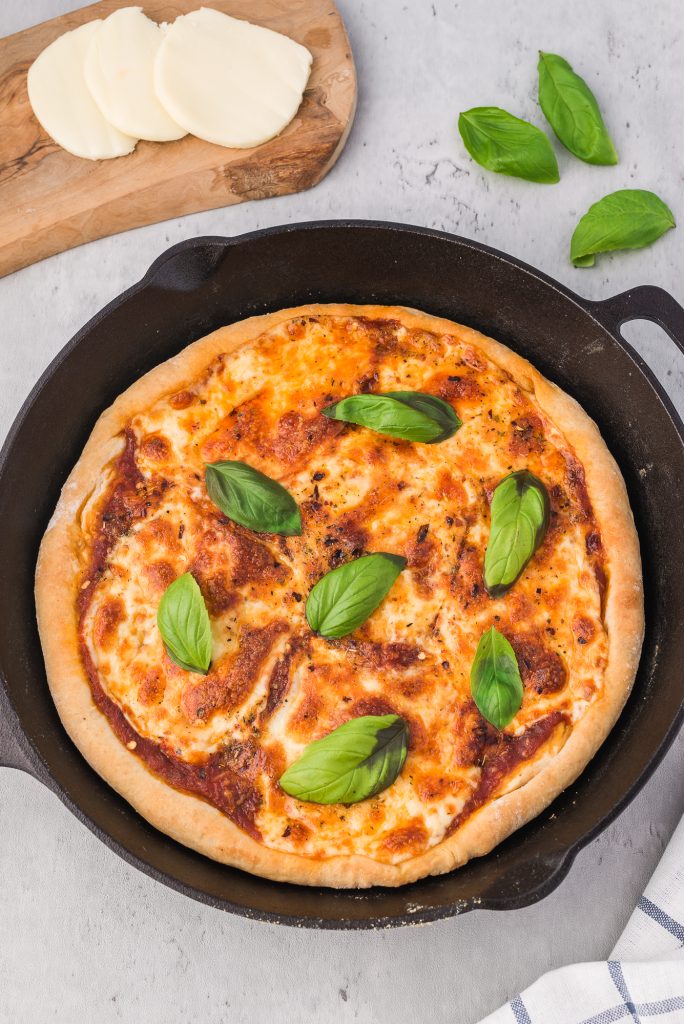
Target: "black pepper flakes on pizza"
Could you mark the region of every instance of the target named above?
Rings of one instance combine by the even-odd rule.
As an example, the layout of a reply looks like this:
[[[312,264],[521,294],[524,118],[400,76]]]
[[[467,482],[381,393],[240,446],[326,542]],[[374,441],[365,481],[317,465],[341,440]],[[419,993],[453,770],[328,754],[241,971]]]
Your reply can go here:
[[[452,869],[487,852],[542,810],[580,773],[612,728],[634,681],[644,629],[639,546],[622,478],[596,427],[580,407],[510,349],[464,326],[401,307],[310,305],[236,323],[200,340],[138,381],[102,415],[66,485],[41,547],[36,576],[38,620],[51,692],[66,730],[92,766],[152,824],[184,844],[227,864],[277,880],[338,887],[398,885]],[[399,437],[386,432],[386,395],[401,403]],[[365,594],[353,616],[338,602]],[[419,416],[439,423],[432,435]]]

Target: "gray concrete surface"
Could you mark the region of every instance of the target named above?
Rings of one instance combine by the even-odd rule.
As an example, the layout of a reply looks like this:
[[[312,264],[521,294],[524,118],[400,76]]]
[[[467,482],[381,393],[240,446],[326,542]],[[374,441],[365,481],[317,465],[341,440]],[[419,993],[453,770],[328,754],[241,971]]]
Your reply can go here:
[[[38,264],[0,282],[0,436],[4,435],[28,390],[53,355],[94,312],[142,275],[151,261],[171,243],[200,234],[235,234],[267,225],[325,217],[355,216],[413,222],[471,236],[525,259],[589,297],[602,298],[639,283],[660,283],[683,302],[682,267],[684,227],[670,233],[650,250],[603,259],[593,270],[574,270],[566,259],[570,235],[580,214],[603,193],[622,187],[652,187],[684,218],[681,148],[684,108],[681,58],[684,30],[679,0],[647,5],[637,0],[404,0],[340,0],[357,59],[360,87],[359,113],[346,150],[330,176],[310,193],[182,218],[97,242]],[[37,783],[15,771],[0,771],[0,1021],[14,1023],[143,1021],[149,1024],[357,1021],[366,1024],[417,1022],[471,1024],[544,971],[578,959],[605,958],[629,914],[684,807],[684,739],[681,735],[654,777],[621,817],[581,855],[560,888],[536,907],[503,914],[481,912],[431,926],[376,934],[301,932],[241,920],[195,904],[134,871],[104,847]],[[552,188],[483,173],[465,155],[456,131],[457,112],[477,104],[498,104],[543,125],[535,100],[537,48],[561,52],[585,75],[599,97],[622,160],[616,168],[588,168],[557,147],[563,181]],[[681,409],[684,405],[683,360],[659,328],[641,323],[628,326],[627,336],[645,356]],[[67,0],[1,0],[0,31],[4,35],[81,5]]]

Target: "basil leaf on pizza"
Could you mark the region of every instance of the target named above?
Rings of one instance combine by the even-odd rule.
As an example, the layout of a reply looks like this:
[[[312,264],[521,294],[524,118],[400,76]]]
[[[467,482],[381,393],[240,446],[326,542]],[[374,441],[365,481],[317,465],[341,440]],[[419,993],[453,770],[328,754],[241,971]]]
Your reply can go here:
[[[312,630],[325,637],[338,638],[348,635],[365,622],[383,600],[406,564],[406,559],[397,555],[386,553],[372,553],[341,565],[329,572],[316,583],[310,592],[306,604],[306,618]]]
[[[480,639],[470,674],[471,693],[478,709],[485,719],[498,729],[502,729],[514,718],[522,703],[523,693],[523,685],[514,651],[508,640],[492,626]]]
[[[618,157],[605,125],[595,97],[585,82],[562,56],[540,51],[538,66],[539,85],[538,94],[540,106],[559,140],[573,154],[588,163],[598,165],[617,165]]]
[[[491,520],[490,533],[484,560],[484,580],[487,591],[493,597],[500,597],[515,583],[542,542],[548,525],[549,515],[549,500],[545,486],[536,476],[527,470],[512,472],[501,481],[495,489],[491,506]]]
[[[289,767],[280,779],[280,786],[287,794],[303,801],[324,804],[342,803],[351,804],[367,799],[387,788],[396,780],[405,762],[408,746],[408,730],[405,720],[397,715],[390,714],[380,716],[368,715],[349,720],[324,737],[309,744],[300,758]]]
[[[201,674],[206,674],[210,666],[212,653],[212,639],[209,615],[199,587],[191,573],[187,572],[171,583],[164,593],[159,604],[157,614],[157,624],[167,653],[171,660],[184,669]]]
[[[462,424],[451,405],[435,396],[423,392],[399,391],[380,394],[363,394],[350,396],[322,410],[323,414],[330,418],[367,427],[379,433],[395,438],[429,444],[439,443],[453,436]]]
[[[237,461],[218,461],[205,465],[205,484],[210,498],[227,517],[240,525],[257,532],[278,534],[286,536],[300,535],[302,531],[301,513],[292,495],[280,484],[246,463]]]

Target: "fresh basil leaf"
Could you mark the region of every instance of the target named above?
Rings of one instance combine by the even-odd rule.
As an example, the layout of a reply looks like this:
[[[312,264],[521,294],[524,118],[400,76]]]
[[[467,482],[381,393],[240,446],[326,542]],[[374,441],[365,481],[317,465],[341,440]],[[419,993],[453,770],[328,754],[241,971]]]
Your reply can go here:
[[[322,804],[342,803],[352,804],[373,796],[390,786],[400,773],[406,757],[408,744],[408,731],[405,719],[393,714],[381,716],[362,716],[348,721],[321,739],[312,742],[305,750],[301,757],[289,767],[280,779],[280,786],[288,794],[301,800]]]
[[[245,463],[237,461],[219,461],[205,465],[205,484],[210,498],[227,517],[241,525],[257,532],[278,534],[288,536],[301,534],[302,527],[300,511],[293,497],[282,485]]]
[[[660,198],[650,191],[637,189],[624,189],[607,195],[591,206],[579,222],[572,236],[570,254],[573,264],[577,267],[591,267],[595,261],[595,254],[617,250],[642,248],[652,243],[668,230],[676,226],[672,212]]]
[[[420,392],[398,391],[379,394],[365,394],[350,396],[322,410],[323,414],[330,418],[367,427],[379,433],[396,438],[430,444],[439,443],[451,437],[463,424],[450,405],[436,396]]]
[[[507,639],[492,626],[480,639],[470,674],[471,693],[478,709],[485,719],[498,729],[503,729],[515,716],[521,705],[523,697],[523,685],[514,651]]]
[[[167,654],[178,665],[187,670],[206,675],[211,662],[212,642],[210,619],[199,586],[191,573],[185,573],[176,579],[166,590],[158,606],[157,617],[158,626]]]
[[[489,170],[514,176],[540,183],[557,183],[560,179],[557,161],[551,144],[545,133],[535,126],[498,107],[477,107],[461,113],[459,117],[458,128],[466,148],[475,161]]]
[[[329,572],[316,583],[310,592],[306,604],[306,618],[312,630],[323,636],[338,638],[348,635],[365,622],[382,601],[399,575],[406,565],[406,558],[386,553],[373,553],[343,564]]]
[[[491,507],[491,520],[490,533],[484,560],[484,579],[487,590],[491,596],[498,597],[504,593],[515,583],[542,542],[548,525],[549,513],[549,500],[545,485],[527,469],[510,474],[501,481],[494,491]]]
[[[583,79],[575,73],[569,63],[558,55],[540,51],[538,66],[539,83],[538,94],[540,106],[558,138],[569,151],[586,162],[597,165],[615,165],[618,161],[618,157],[605,125],[595,97]]]

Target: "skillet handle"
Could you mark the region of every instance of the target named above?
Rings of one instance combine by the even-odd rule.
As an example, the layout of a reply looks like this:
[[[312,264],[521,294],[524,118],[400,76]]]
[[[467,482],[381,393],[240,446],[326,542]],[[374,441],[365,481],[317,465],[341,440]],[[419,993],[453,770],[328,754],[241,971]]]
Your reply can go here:
[[[586,303],[589,312],[613,333],[619,334],[623,323],[637,319],[645,319],[655,322],[664,329],[680,350],[684,353],[684,308],[666,291],[656,286],[644,285],[629,290],[602,301]]]
[[[39,763],[37,755],[30,750],[28,742],[22,731],[18,718],[9,700],[3,684],[0,679],[0,767],[7,767],[25,771],[39,781],[46,783],[43,771]]]

